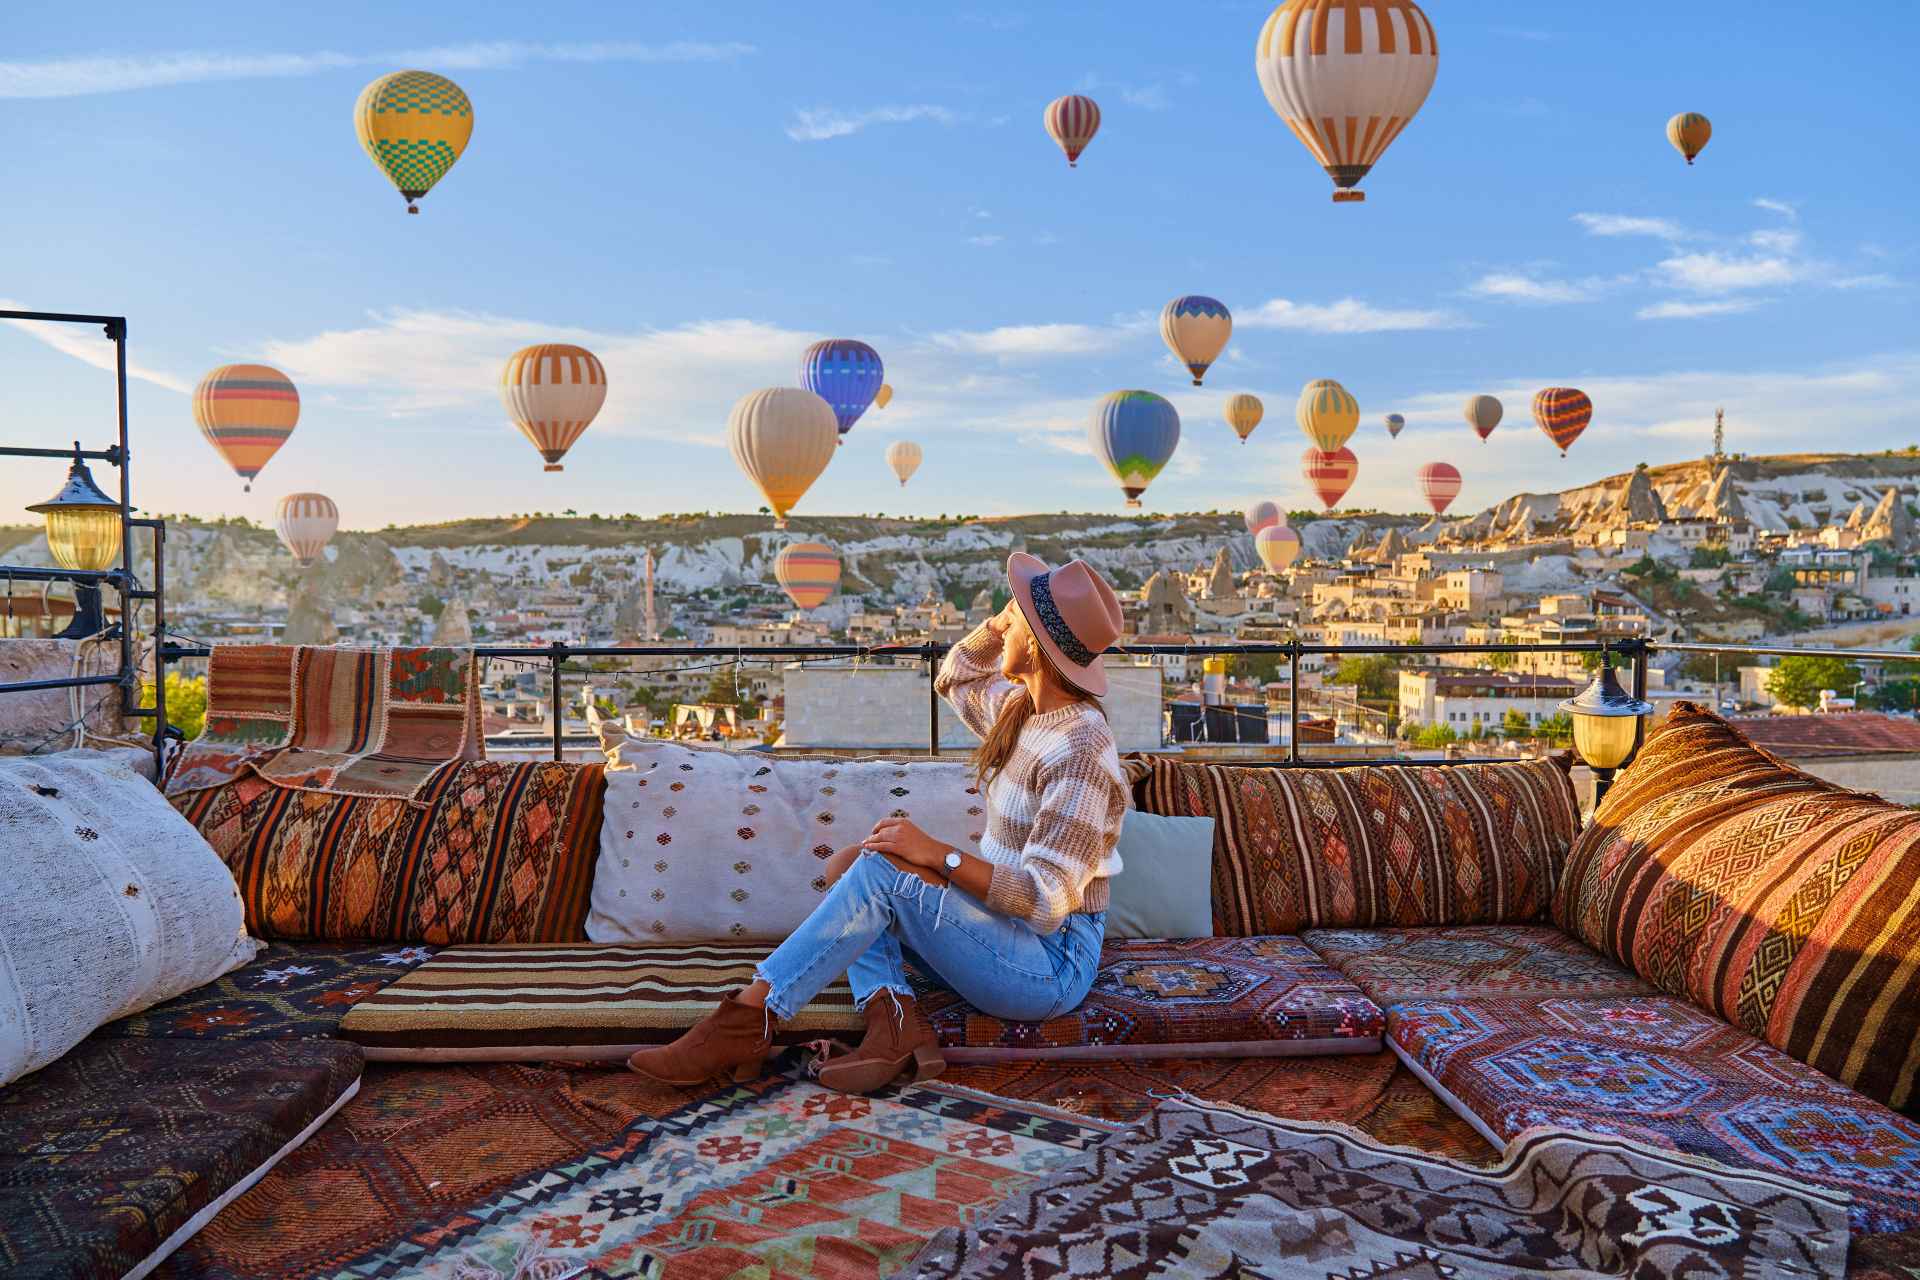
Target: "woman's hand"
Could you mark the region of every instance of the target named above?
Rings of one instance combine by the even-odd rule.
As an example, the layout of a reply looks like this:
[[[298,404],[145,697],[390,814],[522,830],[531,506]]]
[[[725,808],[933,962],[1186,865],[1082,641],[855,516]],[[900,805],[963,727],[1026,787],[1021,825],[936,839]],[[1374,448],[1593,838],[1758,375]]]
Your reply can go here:
[[[889,856],[892,860],[914,867],[938,871],[952,846],[933,839],[908,819],[888,817],[876,823],[869,837],[863,842],[865,847]]]

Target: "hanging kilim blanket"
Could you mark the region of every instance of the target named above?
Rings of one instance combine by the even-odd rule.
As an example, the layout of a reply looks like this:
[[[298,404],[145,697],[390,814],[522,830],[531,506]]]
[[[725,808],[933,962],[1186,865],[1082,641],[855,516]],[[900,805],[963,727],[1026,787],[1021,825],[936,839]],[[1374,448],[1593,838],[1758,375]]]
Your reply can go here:
[[[1609,1137],[1534,1129],[1515,1139],[1498,1165],[1486,1169],[1378,1144],[1346,1126],[1283,1120],[1213,1104],[1174,1099],[1054,1173],[1019,1190],[982,1225],[941,1231],[900,1275],[913,1278],[1223,1276],[1342,1280],[1363,1276],[1449,1277],[1453,1280],[1504,1280],[1521,1276],[1752,1279],[1843,1276],[1848,1246],[1846,1196],[1771,1174],[1738,1171]]]
[[[286,788],[362,797],[414,799],[436,770],[450,761],[483,759],[477,663],[471,649],[431,648],[367,649],[266,645],[215,646],[209,661],[206,731],[184,749],[171,770],[167,791],[176,794],[224,785],[246,770]]]

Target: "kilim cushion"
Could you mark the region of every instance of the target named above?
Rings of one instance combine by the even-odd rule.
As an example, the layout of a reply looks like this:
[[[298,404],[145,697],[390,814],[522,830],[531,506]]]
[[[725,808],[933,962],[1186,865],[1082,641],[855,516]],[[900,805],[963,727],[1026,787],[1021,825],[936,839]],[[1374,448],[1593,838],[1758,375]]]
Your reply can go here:
[[[1546,917],[1562,860],[1579,826],[1575,798],[1565,770],[1553,761],[1426,767],[1382,766],[1306,769],[1231,766],[1155,759],[1143,788],[1143,809],[1173,816],[1204,816],[1216,819],[1212,882],[1214,933],[1225,936],[1287,935],[1308,928],[1529,923]]]
[[[1045,1022],[1017,1022],[982,1013],[918,966],[912,972],[919,1009],[934,1026],[945,1057],[954,1062],[996,1062],[1026,1059],[1137,1059],[1191,1057],[1250,1057],[1372,1053],[1385,1027],[1381,1010],[1294,937],[1171,940],[1107,940],[1089,993],[1076,1010]]]
[[[363,1059],[355,1046],[327,1039],[205,1044],[178,1039],[94,1039],[35,1075],[0,1090],[0,1274],[49,1280],[89,1280],[144,1275],[314,1131],[357,1090]]]
[[[1554,915],[1559,925],[1666,991],[1688,999],[1869,1096],[1911,1112],[1920,1098],[1920,814],[1804,774],[1752,745],[1734,728],[1704,709],[1683,701],[1649,737],[1639,755],[1616,781],[1570,855]]]
[[[227,1040],[336,1037],[340,1022],[350,1008],[431,957],[433,950],[422,946],[367,947],[363,945],[318,943],[271,943],[248,964],[186,994],[100,1028],[94,1038],[145,1037]]]
[[[374,1060],[504,1061],[621,1059],[640,1046],[671,1041],[725,997],[752,981],[754,967],[769,950],[759,945],[587,945],[571,946],[469,946],[449,948],[399,980],[355,1004],[340,1024],[340,1035],[362,1046]],[[845,980],[833,984],[780,1030],[780,1040],[787,1044],[840,1034],[856,1035],[865,1027]]]
[[[1372,999],[1386,1008],[1404,1000],[1509,996],[1559,996],[1653,994],[1654,989],[1641,978],[1551,926],[1498,925],[1408,929],[1312,930],[1300,936],[1309,946]]]
[[[417,801],[332,795],[275,786],[251,775],[215,788],[172,797],[225,861],[239,886],[249,929],[258,937],[286,940],[405,942],[440,945],[468,942],[557,942],[581,940],[601,820],[605,767],[547,762],[461,761],[441,767]]]
[[[1855,1231],[1893,1231],[1920,1228],[1920,1125],[1832,1080],[1684,1000],[1663,996],[1412,1001],[1395,1005],[1389,1015],[1389,1042],[1444,1098],[1499,1143],[1539,1125],[1609,1134],[1702,1156],[1733,1167],[1774,1171],[1813,1185],[1851,1193]]]

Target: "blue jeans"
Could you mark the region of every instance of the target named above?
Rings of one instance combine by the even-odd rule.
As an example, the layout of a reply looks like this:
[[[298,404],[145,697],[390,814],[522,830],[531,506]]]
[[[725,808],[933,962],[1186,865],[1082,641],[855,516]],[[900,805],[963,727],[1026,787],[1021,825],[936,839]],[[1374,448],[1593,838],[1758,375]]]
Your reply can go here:
[[[1071,1011],[1085,998],[1097,969],[1104,932],[1104,913],[1075,913],[1052,936],[1040,936],[1024,921],[992,911],[962,889],[930,885],[912,873],[900,871],[878,853],[865,853],[856,860],[811,914],[758,968],[755,975],[769,983],[767,1007],[776,1018],[790,1019],[829,983],[845,972],[861,1009],[880,991],[912,996],[903,961],[903,943],[923,969],[929,969],[982,1013],[1015,1021],[1039,1021]]]

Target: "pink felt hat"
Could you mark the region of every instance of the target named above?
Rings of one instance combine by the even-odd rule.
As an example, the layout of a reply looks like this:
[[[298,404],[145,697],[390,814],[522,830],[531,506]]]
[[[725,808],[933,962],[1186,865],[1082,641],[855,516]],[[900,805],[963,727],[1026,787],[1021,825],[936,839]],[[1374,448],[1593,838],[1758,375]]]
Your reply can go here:
[[[1076,559],[1054,570],[1030,554],[1016,552],[1010,556],[1006,567],[1011,590],[1039,644],[1064,676],[1080,689],[1097,696],[1106,694],[1108,686],[1100,655],[1119,638],[1125,626],[1121,606],[1111,587],[1085,561]]]

